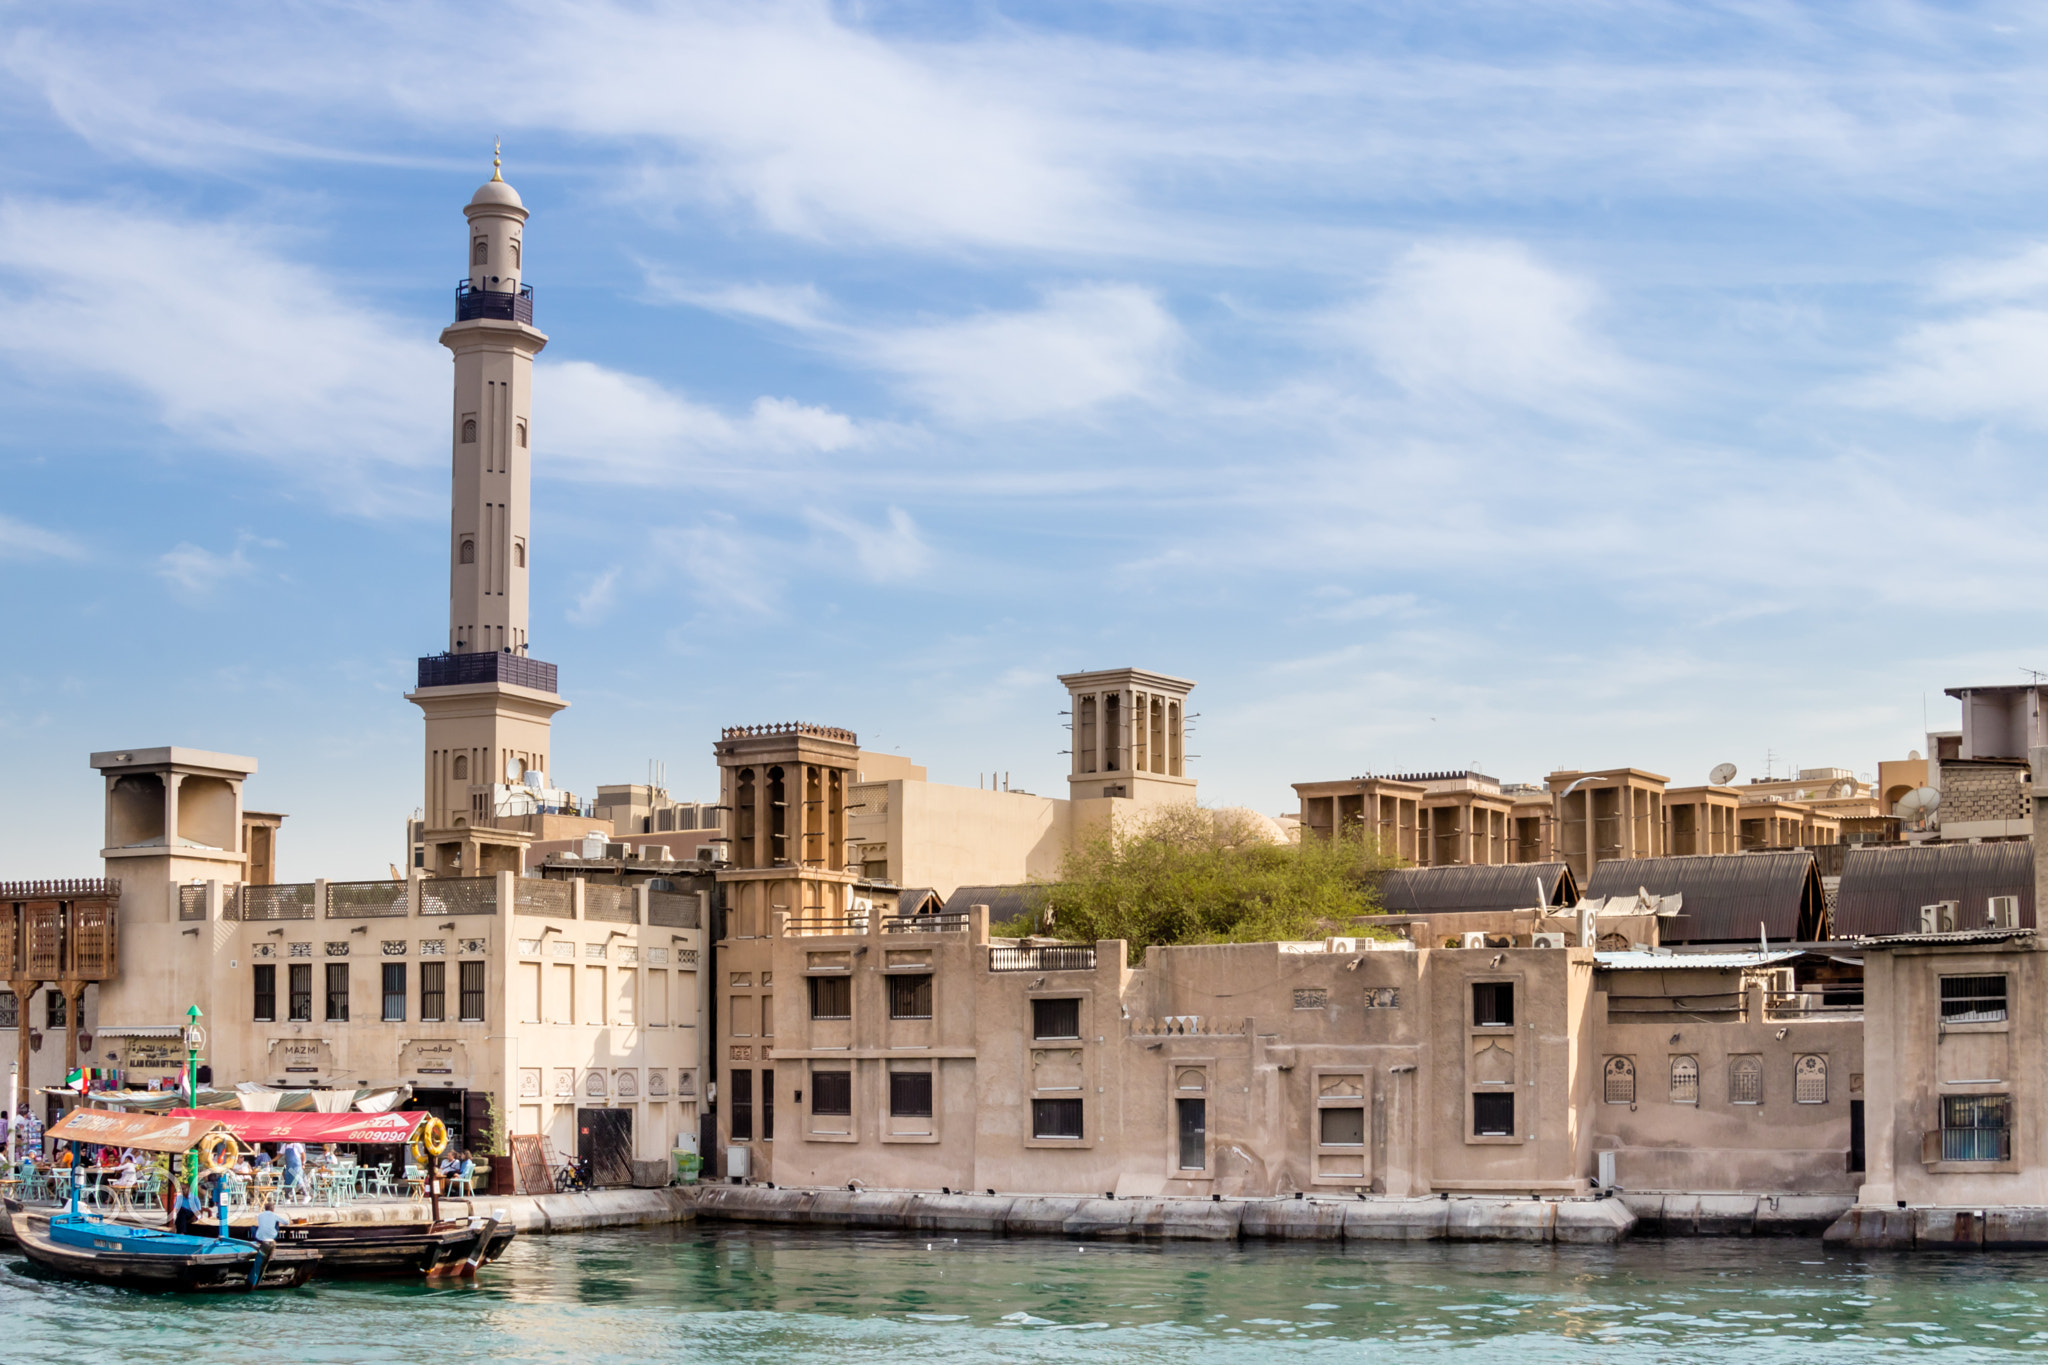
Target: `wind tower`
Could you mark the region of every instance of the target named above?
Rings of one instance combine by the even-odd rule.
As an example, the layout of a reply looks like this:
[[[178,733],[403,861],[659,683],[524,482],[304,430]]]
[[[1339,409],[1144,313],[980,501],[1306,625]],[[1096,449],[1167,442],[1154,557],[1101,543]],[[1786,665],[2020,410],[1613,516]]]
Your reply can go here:
[[[454,362],[448,633],[443,653],[419,659],[417,689],[408,695],[425,716],[425,834],[429,872],[439,875],[479,875],[521,868],[529,832],[496,829],[494,787],[548,771],[551,717],[568,705],[557,693],[557,668],[529,654],[531,389],[533,359],[549,340],[533,326],[532,288],[522,282],[525,208],[494,157],[494,173],[465,206],[467,275],[456,286],[455,321],[440,334]]]
[[[1073,742],[1069,784],[1072,801],[1127,800],[1150,804],[1194,802],[1197,782],[1186,774],[1185,729],[1187,698],[1195,682],[1129,667],[1064,675],[1058,679],[1069,691]]]

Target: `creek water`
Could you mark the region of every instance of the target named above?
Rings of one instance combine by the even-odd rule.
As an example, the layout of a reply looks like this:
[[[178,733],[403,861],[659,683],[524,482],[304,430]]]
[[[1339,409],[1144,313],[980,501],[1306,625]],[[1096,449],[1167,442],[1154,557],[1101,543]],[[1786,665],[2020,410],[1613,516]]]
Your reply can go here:
[[[837,1362],[1257,1362],[1459,1357],[1545,1361],[1802,1362],[1942,1355],[1945,1362],[2041,1355],[2048,1346],[2048,1256],[1824,1254],[1817,1240],[1644,1240],[1612,1250],[1505,1246],[1128,1245],[682,1225],[522,1240],[471,1285],[336,1282],[245,1297],[160,1298],[39,1278],[11,1248],[0,1248],[0,1359],[153,1362],[471,1361],[705,1362],[831,1359]]]

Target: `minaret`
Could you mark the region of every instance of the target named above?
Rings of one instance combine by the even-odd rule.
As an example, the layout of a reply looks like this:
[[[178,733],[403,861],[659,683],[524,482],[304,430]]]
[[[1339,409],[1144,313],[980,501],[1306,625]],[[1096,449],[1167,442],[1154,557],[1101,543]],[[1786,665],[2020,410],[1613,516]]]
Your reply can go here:
[[[407,696],[426,713],[426,772],[424,814],[430,871],[463,876],[518,869],[518,847],[531,835],[492,831],[497,806],[491,788],[549,768],[550,717],[567,705],[556,693],[556,667],[528,655],[532,361],[548,338],[533,327],[532,288],[521,283],[526,209],[494,158],[494,173],[465,206],[467,276],[457,286],[454,321],[439,337],[453,355],[449,629],[443,654],[419,659],[418,688]]]

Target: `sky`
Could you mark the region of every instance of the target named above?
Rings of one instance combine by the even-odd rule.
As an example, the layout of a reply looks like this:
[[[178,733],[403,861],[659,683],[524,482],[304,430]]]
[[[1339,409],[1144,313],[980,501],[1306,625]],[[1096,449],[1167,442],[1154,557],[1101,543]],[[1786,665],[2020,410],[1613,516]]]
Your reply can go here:
[[[534,377],[532,653],[561,667],[552,779],[586,795],[662,764],[678,799],[709,799],[719,727],[796,719],[845,727],[947,780],[1064,794],[1063,672],[1132,665],[1195,680],[1191,767],[1205,803],[1292,810],[1291,782],[1470,766],[1510,781],[1631,764],[1692,784],[1726,760],[1746,779],[1803,766],[1874,772],[1956,718],[1943,687],[2021,682],[2048,663],[2041,592],[2048,493],[2048,13],[2024,4],[1569,3],[922,3],[0,4],[0,751],[13,800],[0,827],[0,878],[94,875],[102,826],[90,751],[177,743],[256,757],[247,805],[289,813],[279,849],[286,879],[381,875],[421,797],[421,718],[401,694],[445,636],[449,358],[436,342],[466,266],[463,203],[488,175],[493,138],[529,210],[524,270],[548,344]]]

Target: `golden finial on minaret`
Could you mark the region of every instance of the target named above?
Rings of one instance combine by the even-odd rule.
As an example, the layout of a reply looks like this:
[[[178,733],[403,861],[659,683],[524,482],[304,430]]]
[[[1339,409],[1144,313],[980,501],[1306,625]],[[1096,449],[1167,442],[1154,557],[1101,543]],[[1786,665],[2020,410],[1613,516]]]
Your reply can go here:
[[[493,164],[494,168],[493,181],[502,181],[501,166],[501,139],[494,137],[494,153]]]

